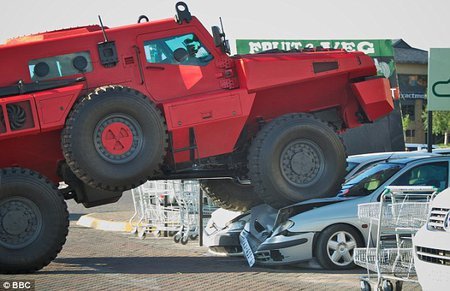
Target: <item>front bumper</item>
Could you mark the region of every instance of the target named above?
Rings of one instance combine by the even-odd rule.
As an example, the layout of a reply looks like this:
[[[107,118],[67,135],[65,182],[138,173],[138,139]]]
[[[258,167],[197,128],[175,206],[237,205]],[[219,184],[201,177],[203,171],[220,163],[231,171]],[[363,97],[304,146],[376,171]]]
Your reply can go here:
[[[288,236],[279,235],[267,238],[265,241],[261,242],[244,229],[241,235],[246,237],[251,247],[255,257],[256,263],[262,265],[286,265],[293,264],[312,259],[313,242],[314,234],[313,232],[303,233],[296,234],[288,237]]]
[[[417,232],[413,239],[413,250],[415,267],[420,284],[425,291],[430,290],[442,290],[443,286],[450,286],[450,233],[443,231],[431,231],[427,229],[425,225]]]
[[[204,236],[204,245],[208,247],[210,251],[215,254],[233,256],[238,256],[242,255],[242,248],[239,241],[239,235],[242,230],[231,231],[227,229],[222,229],[224,230],[219,230],[213,233],[209,233],[205,231],[203,232]]]

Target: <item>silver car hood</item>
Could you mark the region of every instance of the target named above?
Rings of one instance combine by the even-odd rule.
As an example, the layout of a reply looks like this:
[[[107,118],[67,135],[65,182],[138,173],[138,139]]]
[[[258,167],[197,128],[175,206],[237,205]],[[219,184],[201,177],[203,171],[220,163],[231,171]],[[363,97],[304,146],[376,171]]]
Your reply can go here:
[[[336,196],[327,198],[313,199],[297,203],[283,208],[278,211],[265,204],[262,204],[252,208],[250,212],[250,218],[246,225],[246,231],[253,236],[253,238],[261,243],[271,235],[272,231],[278,227],[278,225],[286,221],[290,218],[301,213],[309,211],[316,208],[341,202],[352,200],[359,197]]]
[[[348,196],[339,196],[324,198],[312,199],[297,203],[280,209],[274,224],[274,229],[280,224],[286,221],[291,217],[304,212],[320,207],[341,202],[352,200],[356,198],[361,198],[358,196]]]

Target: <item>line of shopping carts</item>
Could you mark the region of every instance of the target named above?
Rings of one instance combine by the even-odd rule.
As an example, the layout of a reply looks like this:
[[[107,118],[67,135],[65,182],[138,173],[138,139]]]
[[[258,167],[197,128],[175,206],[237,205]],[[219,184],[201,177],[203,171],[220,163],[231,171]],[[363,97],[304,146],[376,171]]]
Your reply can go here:
[[[142,185],[132,190],[132,195],[134,206],[134,213],[129,222],[133,228],[132,233],[136,234],[140,238],[145,238],[147,234],[152,234],[158,236],[165,234],[173,237],[174,241],[178,243],[187,244],[189,239],[193,240],[197,238],[199,234],[200,183],[196,180],[160,180],[158,181],[148,181]],[[216,207],[208,200],[203,205],[203,213],[207,214],[213,211]]]
[[[417,187],[390,186],[384,191],[379,202],[360,204],[358,208],[358,215],[361,220],[369,223],[369,236],[367,247],[354,249],[354,263],[367,269],[367,276],[361,277],[361,290],[401,290],[404,281],[417,283],[413,260],[412,237],[426,221],[429,212],[430,202],[437,193],[437,188],[425,186]]]

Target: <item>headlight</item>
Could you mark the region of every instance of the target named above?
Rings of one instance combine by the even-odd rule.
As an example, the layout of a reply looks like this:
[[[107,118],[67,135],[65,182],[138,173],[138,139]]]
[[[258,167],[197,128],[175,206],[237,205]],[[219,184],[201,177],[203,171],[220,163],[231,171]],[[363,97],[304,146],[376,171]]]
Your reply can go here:
[[[276,235],[280,234],[287,230],[293,226],[294,226],[295,223],[293,221],[289,220],[285,222],[280,225],[274,232]]]
[[[237,220],[239,221],[236,221],[232,223],[231,223],[227,226],[230,231],[242,230],[244,228],[246,221],[242,220]]]

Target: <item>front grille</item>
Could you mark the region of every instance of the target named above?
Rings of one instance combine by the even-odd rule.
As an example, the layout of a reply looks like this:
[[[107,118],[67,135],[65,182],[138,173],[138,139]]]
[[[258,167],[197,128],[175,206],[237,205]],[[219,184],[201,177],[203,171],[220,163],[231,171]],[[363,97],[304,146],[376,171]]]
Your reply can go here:
[[[430,263],[450,266],[450,250],[443,250],[431,248],[429,248],[417,246],[416,249],[416,253],[418,258],[423,261]]]
[[[445,231],[444,226],[445,218],[450,209],[444,208],[432,208],[428,221],[428,229],[430,230]]]
[[[268,251],[262,251],[264,252],[259,252],[255,254],[256,261],[257,260],[263,262],[269,261],[270,259],[270,252]]]

